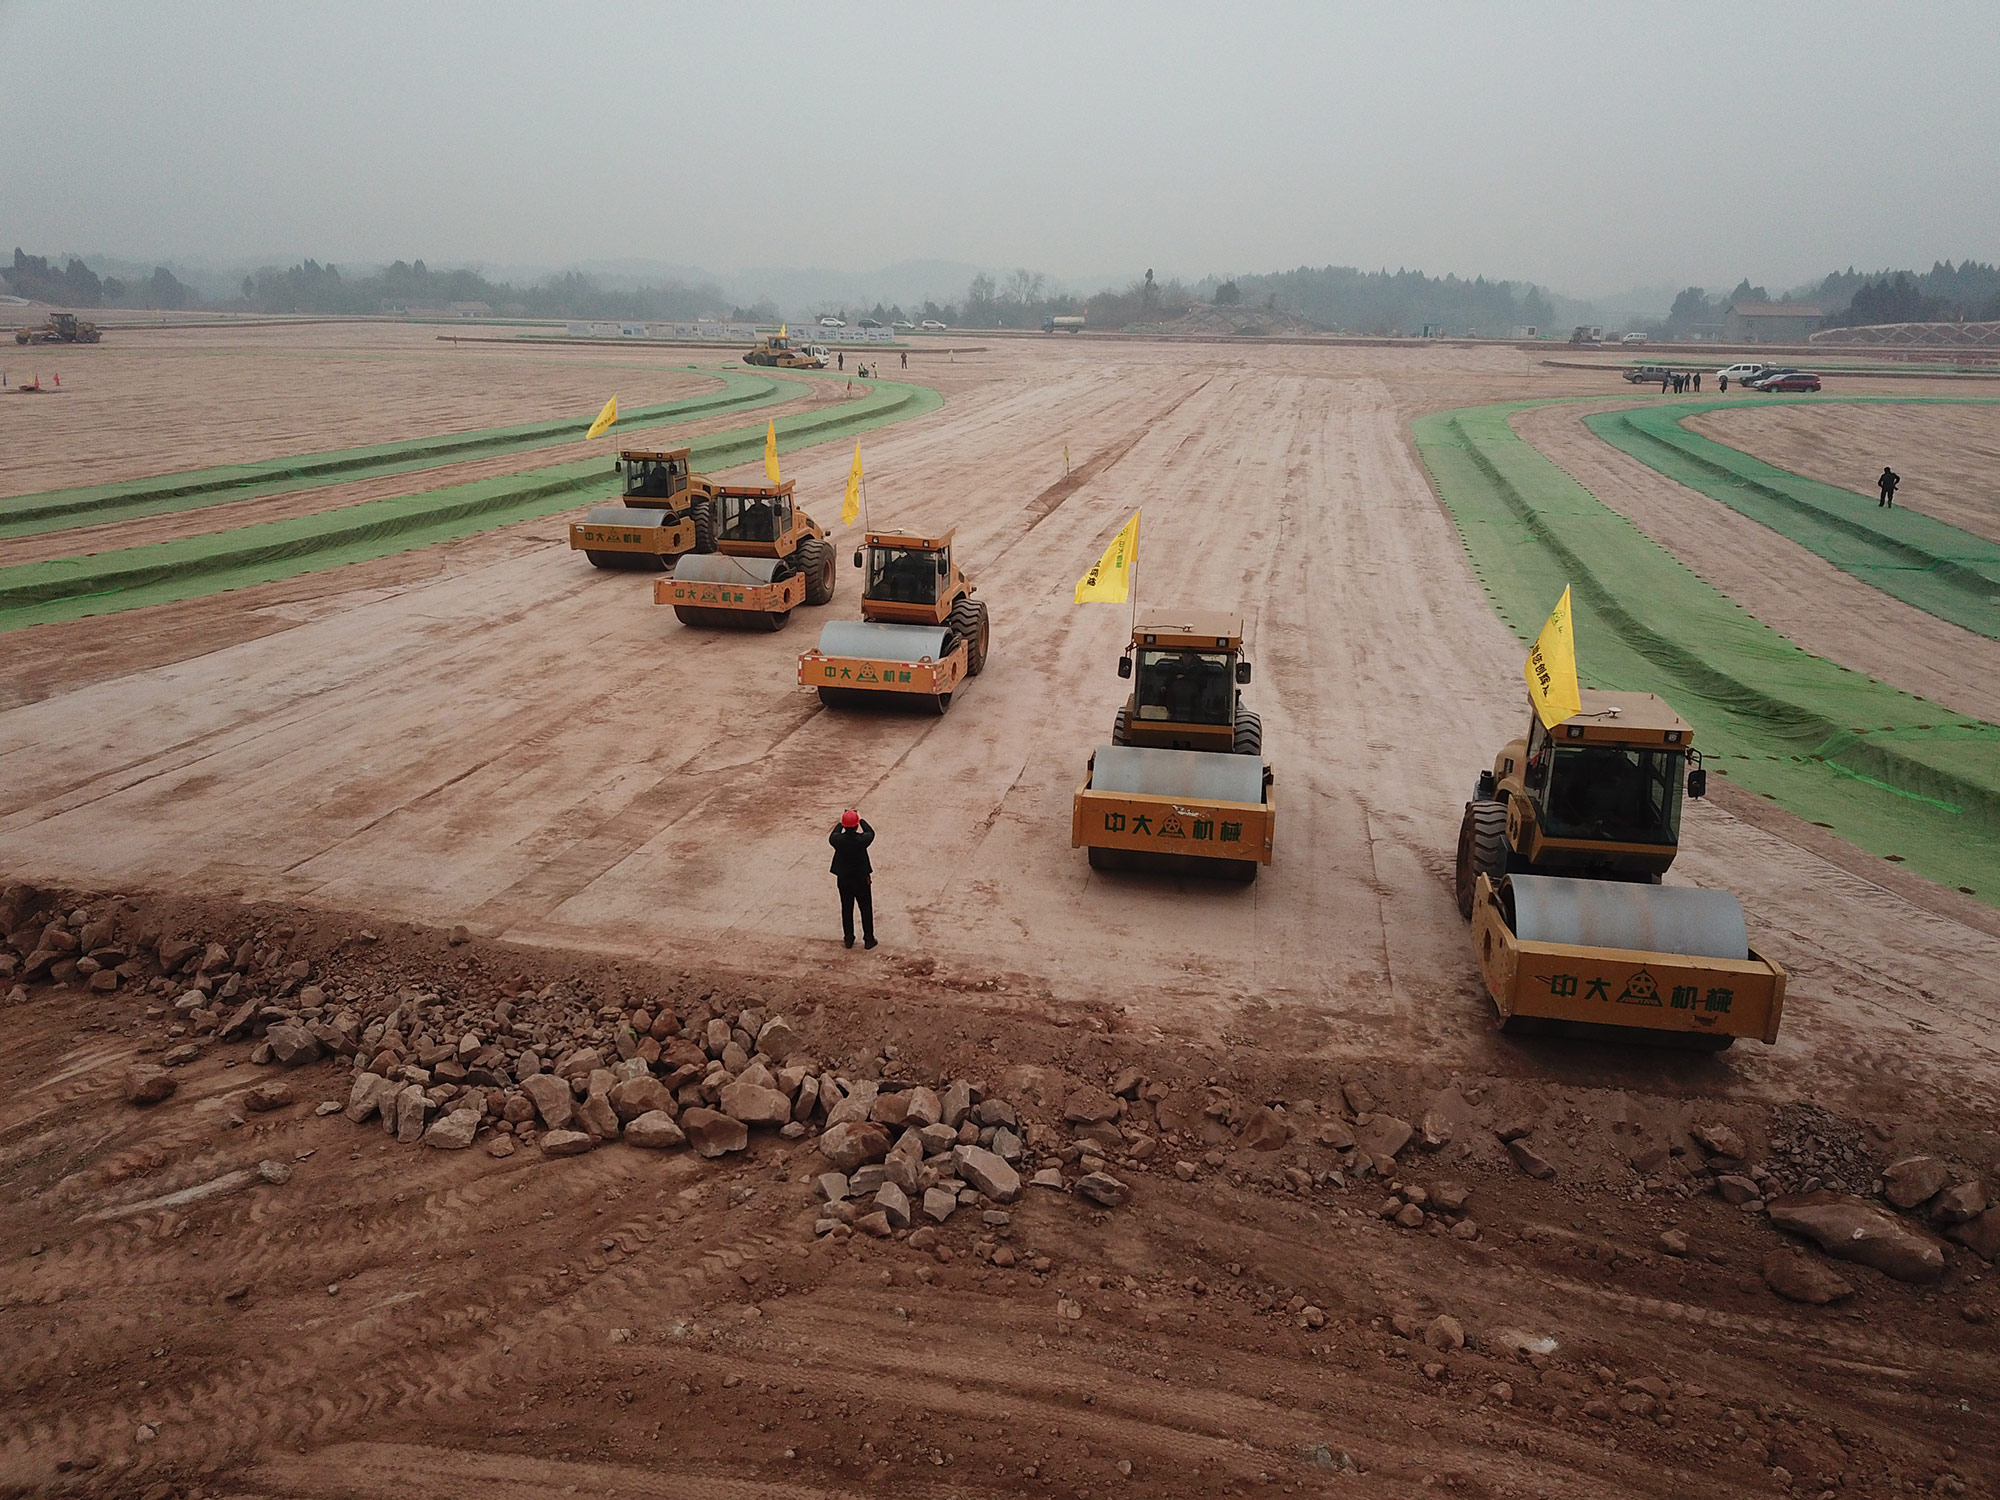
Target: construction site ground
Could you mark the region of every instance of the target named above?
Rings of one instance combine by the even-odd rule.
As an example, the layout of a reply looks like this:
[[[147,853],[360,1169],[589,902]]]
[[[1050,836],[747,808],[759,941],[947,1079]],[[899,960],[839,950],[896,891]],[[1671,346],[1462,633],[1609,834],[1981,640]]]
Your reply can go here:
[[[1537,397],[1655,398],[1513,348],[1241,346],[1048,339],[910,359],[945,406],[863,438],[870,520],[926,533],[946,528],[993,615],[992,657],[942,719],[829,712],[794,677],[823,620],[857,617],[856,527],[837,525],[851,441],[788,454],[783,471],[844,558],[836,598],[771,637],[681,627],[641,575],[598,572],[565,546],[568,513],[340,570],[0,636],[0,875],[205,941],[277,940],[323,984],[664,1001],[682,1016],[752,1004],[791,1016],[823,1067],[981,1081],[1031,1118],[1033,1155],[1065,1143],[1064,1100],[1130,1069],[1196,1105],[1111,1210],[1031,1188],[994,1244],[954,1217],[935,1254],[893,1239],[814,1237],[814,1144],[765,1136],[720,1162],[607,1145],[576,1159],[411,1149],[312,1106],[346,1096],[352,1071],[324,1061],[287,1073],[296,1104],[244,1116],[248,1046],[206,1045],[163,1105],[125,1104],[124,1070],[170,1044],[157,997],[39,985],[1,1011],[0,1492],[189,1495],[969,1496],[1265,1493],[1572,1497],[2000,1492],[2000,1305],[1987,1263],[1954,1245],[1944,1279],[1919,1287],[1835,1261],[1855,1294],[1823,1308],[1774,1296],[1761,1269],[1784,1235],[1701,1187],[1695,1126],[1730,1126],[1758,1159],[1831,1176],[1928,1150],[2000,1182],[2000,915],[1728,787],[1688,808],[1675,880],[1735,891],[1757,947],[1791,974],[1782,1038],[1707,1056],[1498,1035],[1452,896],[1453,841],[1475,775],[1525,723],[1521,641],[1495,616],[1411,446],[1411,418],[1447,407]],[[330,327],[140,332],[62,355],[62,401],[0,401],[6,494],[559,415],[698,393],[685,353],[440,346],[430,330]],[[1067,838],[1071,797],[1118,704],[1126,611],[1071,603],[1074,580],[1142,506],[1139,602],[1241,610],[1279,809],[1276,860],[1252,886],[1091,872]],[[2000,717],[1991,644],[1883,596],[1610,448],[1581,425],[1596,401],[1524,412],[1521,434],[1700,574],[1805,648],[1972,715]],[[1823,406],[1772,417],[1757,396],[1700,429],[1768,459],[1858,486],[1886,460],[1956,524],[1991,534],[1990,415]],[[1318,1127],[1430,1116],[1449,1139],[1404,1150],[1390,1180],[1467,1186],[1475,1237],[1383,1219],[1380,1175],[1329,1180]],[[872,821],[879,949],[842,948],[825,832],[848,805]],[[176,1202],[172,1195],[271,1159],[290,1180]],[[1258,1151],[1236,1131],[1260,1105],[1283,1104],[1294,1138]],[[1524,1175],[1495,1131],[1525,1122],[1554,1180]],[[222,508],[174,513],[173,527],[242,525]]]

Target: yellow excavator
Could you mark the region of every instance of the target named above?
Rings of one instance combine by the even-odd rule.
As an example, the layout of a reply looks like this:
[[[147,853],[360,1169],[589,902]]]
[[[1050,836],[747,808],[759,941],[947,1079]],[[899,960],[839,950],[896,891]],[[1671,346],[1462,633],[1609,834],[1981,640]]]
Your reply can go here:
[[[570,526],[570,548],[583,551],[593,567],[661,571],[683,554],[715,551],[714,485],[707,477],[690,471],[691,447],[672,450],[623,450],[613,468],[625,479],[622,503],[591,507],[583,520]]]
[[[869,532],[853,556],[854,566],[865,570],[861,621],[835,621],[824,625],[818,645],[800,656],[798,682],[817,689],[822,702],[831,707],[910,707],[943,715],[962,681],[981,672],[988,654],[990,619],[985,601],[974,597],[974,584],[952,561],[953,532],[932,535],[904,532]]]
[[[836,582],[835,554],[821,527],[793,503],[793,480],[774,485],[717,485],[714,492],[716,519],[713,551],[679,557],[671,576],[655,583],[655,601],[673,606],[678,620],[688,625],[779,630],[799,604],[822,605],[832,600]]]
[[[1786,984],[1784,969],[1751,948],[1741,906],[1730,892],[1660,883],[1677,855],[1683,797],[1703,797],[1707,782],[1691,726],[1653,694],[1582,689],[1581,710],[1550,731],[1531,710],[1528,733],[1504,746],[1464,807],[1454,879],[1459,913],[1470,920],[1481,972],[1507,1032],[1557,1032],[1721,1051],[1740,1036],[1776,1042]]]
[[[1073,802],[1072,847],[1086,847],[1092,869],[1150,869],[1251,881],[1272,860],[1275,822],[1274,773],[1262,755],[1262,720],[1244,706],[1239,688],[1251,680],[1251,665],[1243,653],[1243,620],[1233,615],[1187,611],[1141,615],[1118,665],[1119,676],[1135,684],[1113,721],[1111,744],[1094,750]]]

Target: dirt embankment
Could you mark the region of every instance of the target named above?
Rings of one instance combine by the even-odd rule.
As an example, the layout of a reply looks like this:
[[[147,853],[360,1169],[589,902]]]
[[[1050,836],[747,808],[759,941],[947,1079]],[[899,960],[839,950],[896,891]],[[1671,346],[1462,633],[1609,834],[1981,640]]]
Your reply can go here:
[[[1049,1007],[978,990],[944,996],[920,974],[855,991],[576,958],[315,910],[11,889],[5,903],[14,954],[72,932],[118,981],[32,982],[7,1000],[0,1169],[16,1211],[0,1229],[0,1313],[12,1352],[0,1380],[0,1485],[9,1493],[379,1495],[426,1489],[795,1495],[1252,1492],[1597,1496],[1982,1493],[2000,1480],[2000,1439],[1973,1421],[2000,1369],[1985,1262],[1928,1230],[1947,1216],[1865,1208],[1884,1166],[1933,1148],[1937,1164],[1888,1172],[1889,1184],[1993,1180],[1993,1136],[1946,1106],[1856,1122],[1804,1103],[1776,1109],[1697,1103],[1714,1060],[1660,1059],[1651,1089],[1606,1084],[1583,1051],[1564,1069],[1467,1074],[1385,1057],[1328,1068],[1265,1038],[1191,1047],[1108,1006]],[[535,1047],[588,1043],[642,1008],[682,1048],[747,1007],[791,1032],[787,1055],[905,1109],[965,1078],[1012,1114],[1030,1172],[1063,1185],[987,1183],[941,1222],[849,1226],[824,1201],[830,1132],[746,1128],[746,1148],[713,1157],[610,1140],[561,1156],[537,1122],[487,1135],[506,1150],[435,1150],[343,1116],[364,1058],[299,1059],[292,1017],[307,1033],[497,1017],[497,1076]],[[1846,1191],[1916,1260],[1835,1261],[1772,1223],[1799,1190]],[[447,1095],[460,1047],[402,1061]],[[176,1085],[161,1103],[126,1102],[133,1067]],[[1086,1168],[1130,1189],[1096,1203],[1079,1190]],[[730,1037],[710,1069],[749,1069]],[[1941,1275],[1917,1263],[1943,1245]]]

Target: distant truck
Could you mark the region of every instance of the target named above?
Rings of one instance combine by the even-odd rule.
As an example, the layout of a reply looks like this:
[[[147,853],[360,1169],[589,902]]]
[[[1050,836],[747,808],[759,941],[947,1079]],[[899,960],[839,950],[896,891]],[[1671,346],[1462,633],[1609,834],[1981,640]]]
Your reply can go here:
[[[1067,332],[1073,334],[1082,332],[1086,325],[1086,316],[1075,315],[1050,316],[1044,322],[1044,333]]]
[[[101,338],[101,331],[97,325],[86,320],[80,320],[74,313],[61,312],[50,314],[42,326],[35,328],[23,328],[15,331],[15,341],[21,345],[56,343],[76,343],[97,344]]]
[[[1574,345],[1602,343],[1604,330],[1599,326],[1576,325],[1568,342]]]

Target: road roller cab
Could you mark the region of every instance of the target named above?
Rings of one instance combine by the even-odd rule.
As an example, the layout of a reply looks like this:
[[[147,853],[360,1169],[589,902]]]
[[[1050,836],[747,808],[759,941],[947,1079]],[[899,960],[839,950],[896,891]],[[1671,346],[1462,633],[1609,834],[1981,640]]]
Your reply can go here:
[[[861,622],[829,622],[816,648],[801,655],[798,682],[816,689],[827,706],[910,706],[942,714],[962,681],[982,672],[989,646],[990,620],[986,604],[952,556],[953,532],[869,532],[853,555],[854,566],[864,572]]]
[[[673,604],[677,618],[690,625],[779,630],[799,603],[818,605],[831,601],[836,582],[835,554],[822,529],[794,503],[792,480],[776,485],[718,485],[714,493],[714,551],[679,559],[671,576],[655,584],[655,602]]]
[[[1720,1049],[1742,1035],[1775,1042],[1785,987],[1784,969],[1751,950],[1740,906],[1729,892],[1660,885],[1678,850],[1683,797],[1701,798],[1706,781],[1692,727],[1654,694],[1582,690],[1582,710],[1550,731],[1532,713],[1529,733],[1505,746],[1479,780],[1462,818],[1454,881],[1460,913],[1472,921],[1481,970],[1507,1030],[1578,1031]]]
[[[691,447],[672,450],[623,450],[613,469],[624,477],[621,503],[592,506],[583,521],[570,525],[570,548],[583,551],[594,567],[660,571],[682,554],[712,552],[715,546],[714,486],[707,478],[690,470]]]
[[[1251,881],[1272,858],[1275,817],[1273,772],[1262,756],[1261,720],[1243,706],[1240,687],[1251,681],[1251,666],[1243,652],[1243,620],[1235,615],[1181,610],[1140,615],[1118,666],[1119,677],[1133,681],[1133,689],[1114,717],[1110,744],[1095,749],[1073,803],[1072,847],[1085,847],[1093,869],[1150,869]]]

